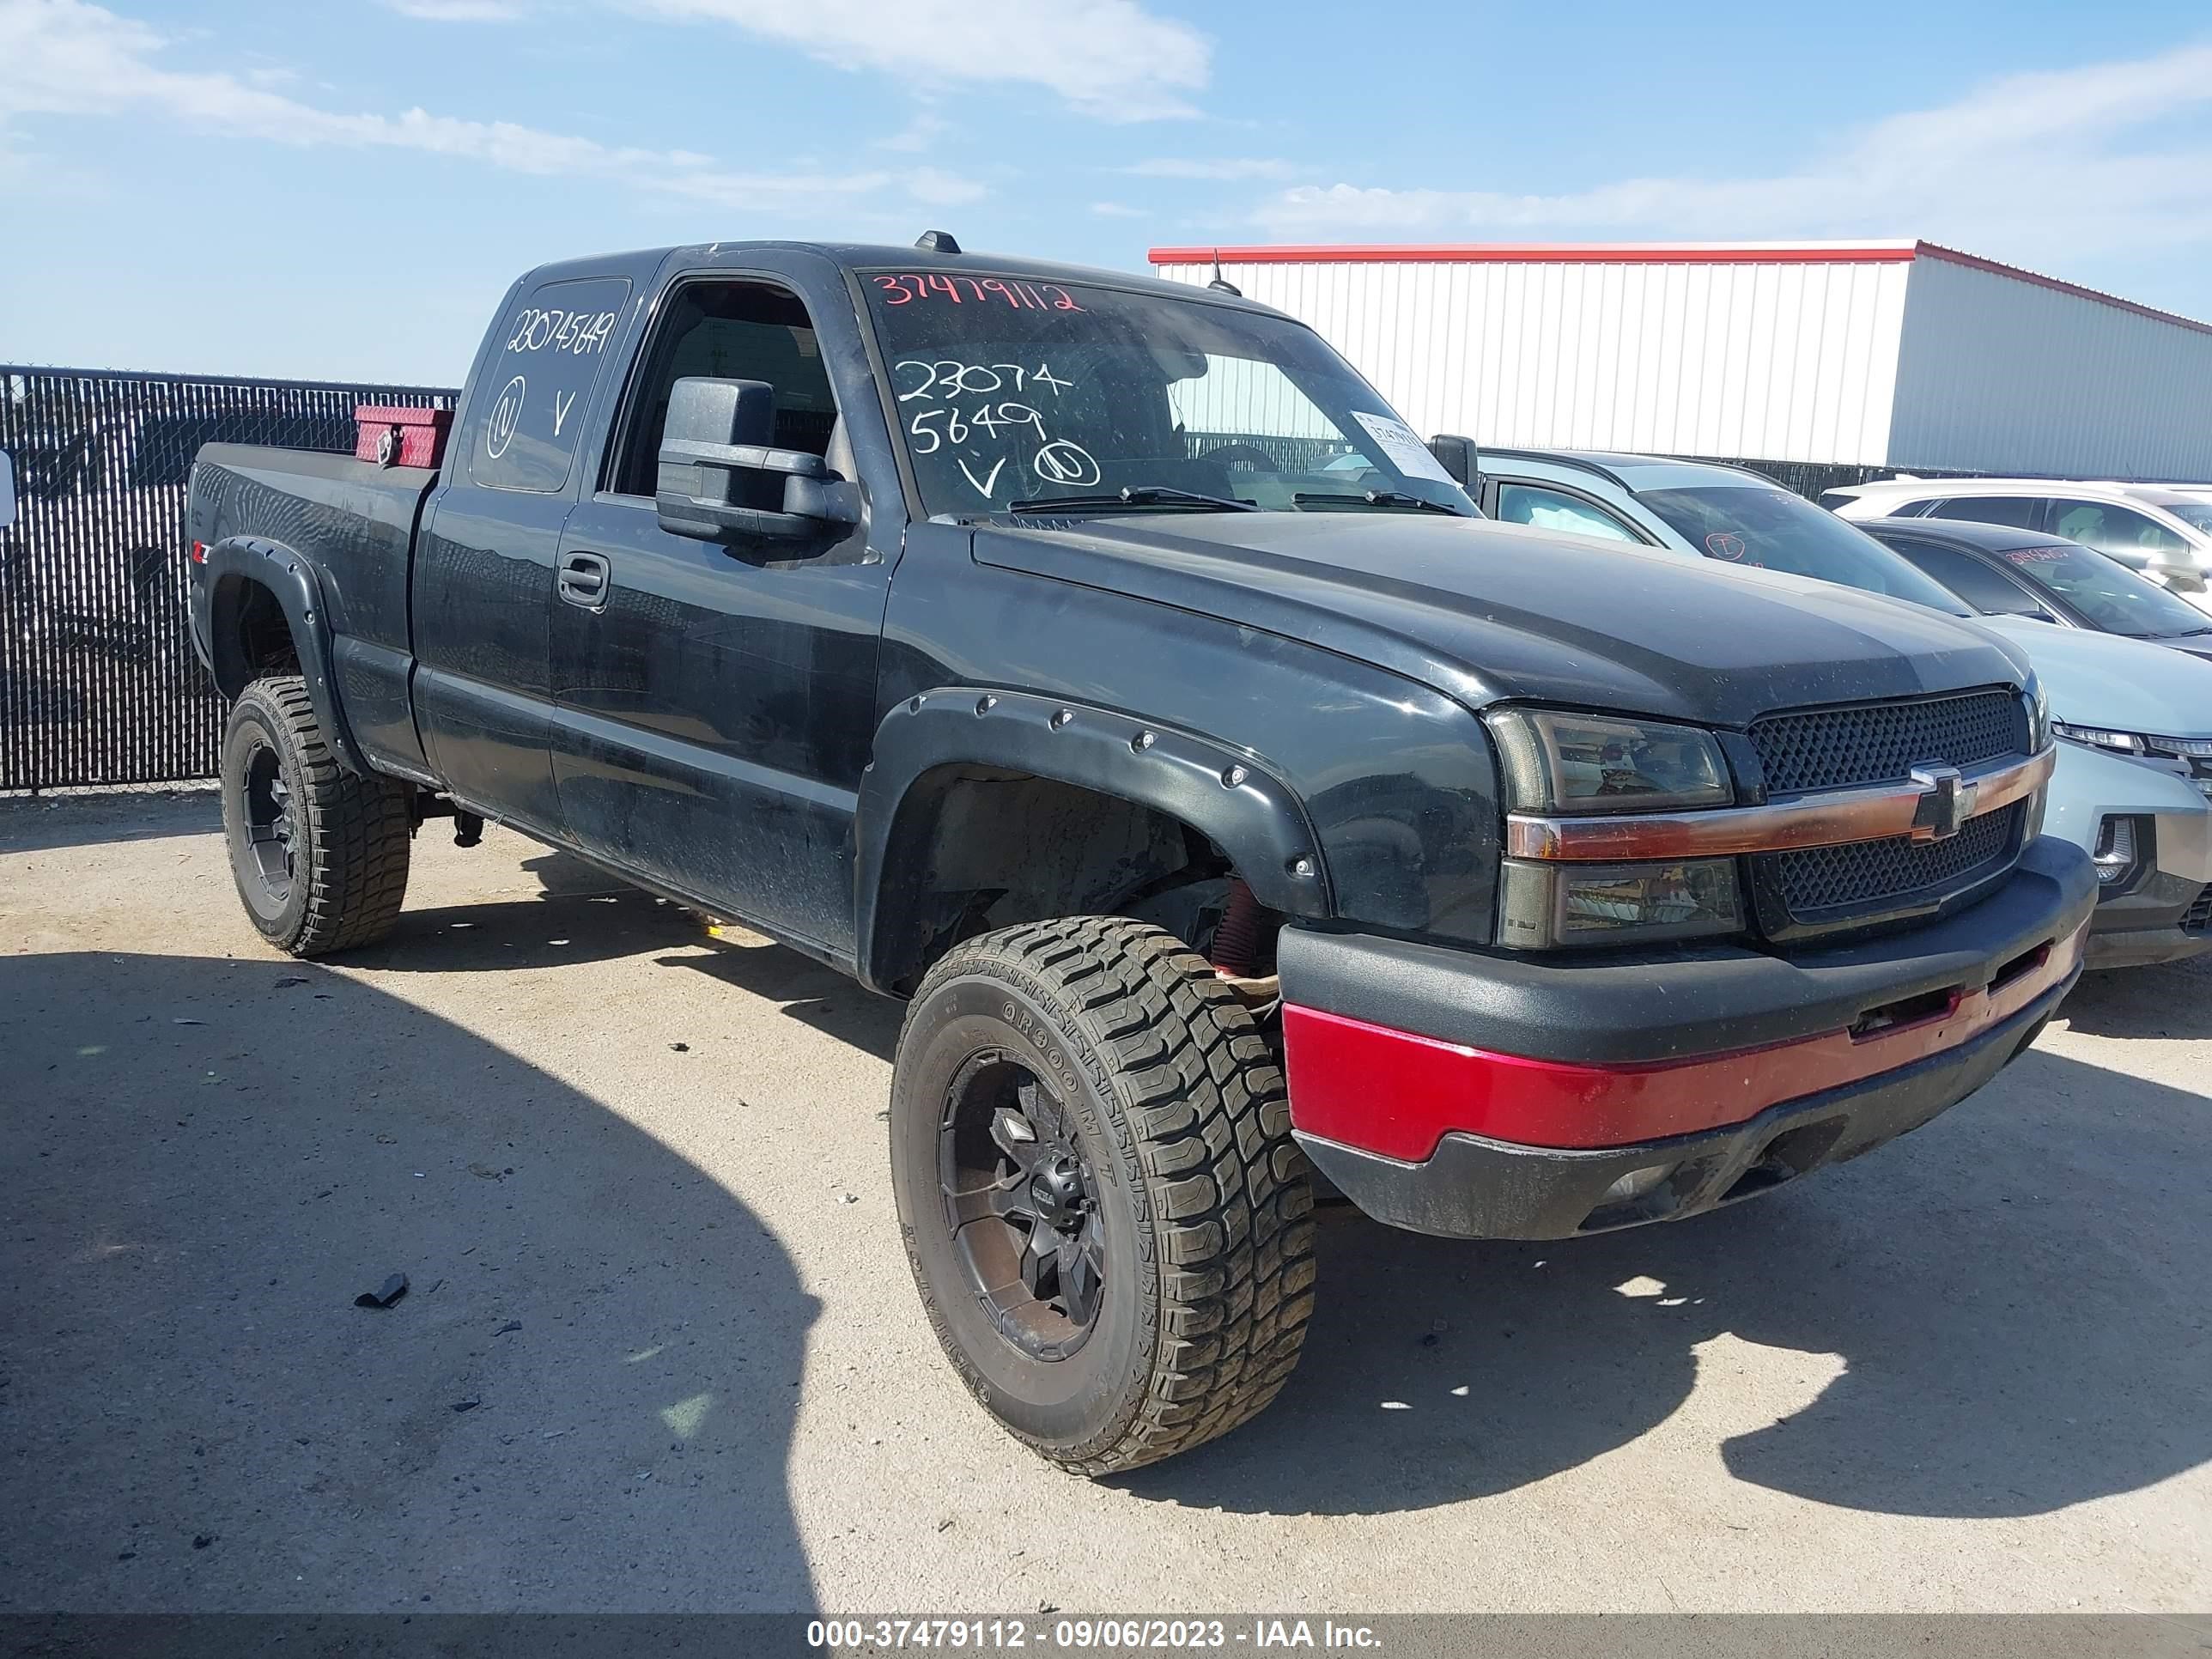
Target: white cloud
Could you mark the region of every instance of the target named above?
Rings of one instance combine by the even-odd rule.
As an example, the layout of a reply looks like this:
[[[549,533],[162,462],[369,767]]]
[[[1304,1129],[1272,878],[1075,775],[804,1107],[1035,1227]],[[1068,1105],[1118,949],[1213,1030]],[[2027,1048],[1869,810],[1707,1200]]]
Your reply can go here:
[[[224,71],[179,71],[161,62],[169,43],[156,30],[82,0],[0,0],[0,144],[13,121],[24,116],[158,116],[204,131],[290,145],[401,149],[466,160],[516,173],[594,179],[629,189],[726,208],[803,206],[827,197],[854,198],[896,189],[931,204],[973,201],[982,188],[934,169],[745,173],[727,169],[696,153],[617,146],[515,124],[439,115],[416,107],[396,115],[333,112],[253,84]]]
[[[1185,23],[1152,15],[1134,0],[641,0],[641,3],[669,16],[726,22],[757,36],[799,48],[838,68],[884,70],[910,81],[1026,83],[1046,88],[1085,114],[1109,119],[1137,120],[1194,114],[1189,96],[1206,86],[1212,52],[1207,39]]]
[[[1295,176],[1298,169],[1288,161],[1269,158],[1225,158],[1220,159],[1163,157],[1146,160],[1115,170],[1129,175],[1174,179],[1227,181],[1250,179],[1285,179]]]
[[[390,9],[407,17],[434,22],[500,22],[517,21],[526,15],[524,7],[515,0],[385,0]]]
[[[910,169],[902,176],[907,191],[916,201],[930,205],[961,205],[978,200],[988,193],[984,186],[966,177],[934,167],[924,167]]]
[[[897,132],[876,142],[878,148],[897,152],[919,153],[930,148],[951,125],[945,118],[932,112],[925,111],[917,114],[908,125]]]
[[[1149,216],[1145,210],[1114,201],[1097,201],[1091,204],[1090,210],[1093,215],[1106,217],[1130,219]]]
[[[2212,242],[2212,45],[2192,45],[2142,59],[2002,78],[1948,106],[1885,118],[1796,169],[1747,176],[1634,178],[1557,194],[1381,188],[1342,183],[1290,188],[1262,203],[1252,217],[1269,232],[1292,236],[1527,234],[1729,239],[1912,234],[2016,258],[2078,264],[2081,256]]]

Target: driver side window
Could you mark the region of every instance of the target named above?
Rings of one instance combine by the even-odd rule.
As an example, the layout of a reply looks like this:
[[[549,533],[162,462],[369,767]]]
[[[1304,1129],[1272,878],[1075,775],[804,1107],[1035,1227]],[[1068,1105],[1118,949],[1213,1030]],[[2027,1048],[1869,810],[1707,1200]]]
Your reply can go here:
[[[1590,502],[1567,493],[1535,485],[1504,482],[1498,486],[1498,516],[1502,522],[1522,524],[1539,528],[1628,542],[1641,541],[1620,520]]]
[[[2052,534],[2111,555],[2130,557],[2139,562],[2153,556],[2187,551],[2185,541],[2140,513],[2114,504],[2061,500],[2053,503]]]
[[[647,350],[644,370],[631,398],[607,487],[623,495],[651,497],[655,492],[660,444],[672,392],[678,380],[694,377],[763,381],[775,391],[775,447],[827,455],[839,416],[815,331],[802,301],[785,289],[759,282],[690,282],[676,290]]]

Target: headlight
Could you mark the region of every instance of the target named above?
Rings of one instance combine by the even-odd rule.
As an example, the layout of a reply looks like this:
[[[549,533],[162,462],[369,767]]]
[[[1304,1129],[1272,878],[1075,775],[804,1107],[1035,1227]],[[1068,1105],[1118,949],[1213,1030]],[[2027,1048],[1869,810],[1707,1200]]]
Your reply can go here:
[[[1502,866],[1498,941],[1510,948],[1533,949],[1659,942],[1741,931],[1743,924],[1735,863],[1727,859],[1658,864],[1613,865],[1565,864],[1508,860]]]
[[[1504,766],[1510,810],[1538,813],[1657,810],[1732,805],[1735,796],[1724,757],[1712,735],[1693,727],[1547,710],[1510,709],[1487,717]]]
[[[2039,753],[2051,740],[2053,729],[2047,692],[2037,675],[2031,672],[2024,689],[2028,703],[2031,726],[2029,745],[2029,754]]]
[[[2053,721],[2051,727],[2058,738],[2083,745],[2131,755],[2141,755],[2147,750],[2142,738],[2135,734],[2100,728],[2079,726],[2062,721]]]
[[[1561,816],[1726,807],[1735,804],[1735,789],[1723,753],[1712,733],[1686,726],[1552,710],[1505,709],[1486,716],[1501,755],[1509,812]],[[1735,861],[1728,858],[1629,864],[1600,864],[1508,858],[1501,868],[1497,942],[1509,949],[1535,950],[1655,943],[1741,932],[1745,925]]]

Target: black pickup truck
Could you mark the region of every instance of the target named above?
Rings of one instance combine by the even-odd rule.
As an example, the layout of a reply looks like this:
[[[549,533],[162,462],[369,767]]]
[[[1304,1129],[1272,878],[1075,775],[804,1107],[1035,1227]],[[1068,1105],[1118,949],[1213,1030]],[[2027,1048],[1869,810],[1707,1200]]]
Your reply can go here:
[[[1483,521],[1445,463],[1311,330],[1231,293],[962,252],[938,232],[915,248],[718,243],[580,261],[532,271],[505,298],[436,455],[397,423],[361,459],[215,445],[199,455],[187,507],[195,635],[229,705],[221,786],[233,867],[248,915],[273,945],[307,956],[376,940],[401,907],[413,832],[446,816],[465,844],[495,819],[682,902],[753,927],[908,1004],[892,1082],[890,1163],[908,1254],[943,1346],[976,1397],[1034,1449],[1087,1474],[1127,1468],[1201,1443],[1262,1408],[1293,1368],[1314,1300],[1313,1171],[1375,1218],[1438,1235],[1547,1239],[1696,1214],[1861,1153],[1955,1104],[2026,1048],[2074,981],[2095,880],[2080,850],[2038,834],[2051,742],[2038,690],[2007,645],[1966,623],[1865,594],[1577,540]]]

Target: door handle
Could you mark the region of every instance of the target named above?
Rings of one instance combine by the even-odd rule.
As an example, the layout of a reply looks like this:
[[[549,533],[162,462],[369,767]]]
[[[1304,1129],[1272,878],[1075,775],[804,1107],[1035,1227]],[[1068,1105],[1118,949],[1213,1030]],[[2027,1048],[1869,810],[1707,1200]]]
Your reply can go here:
[[[599,611],[605,607],[611,586],[609,561],[599,555],[579,553],[564,556],[558,574],[557,588],[562,599],[588,610]]]

